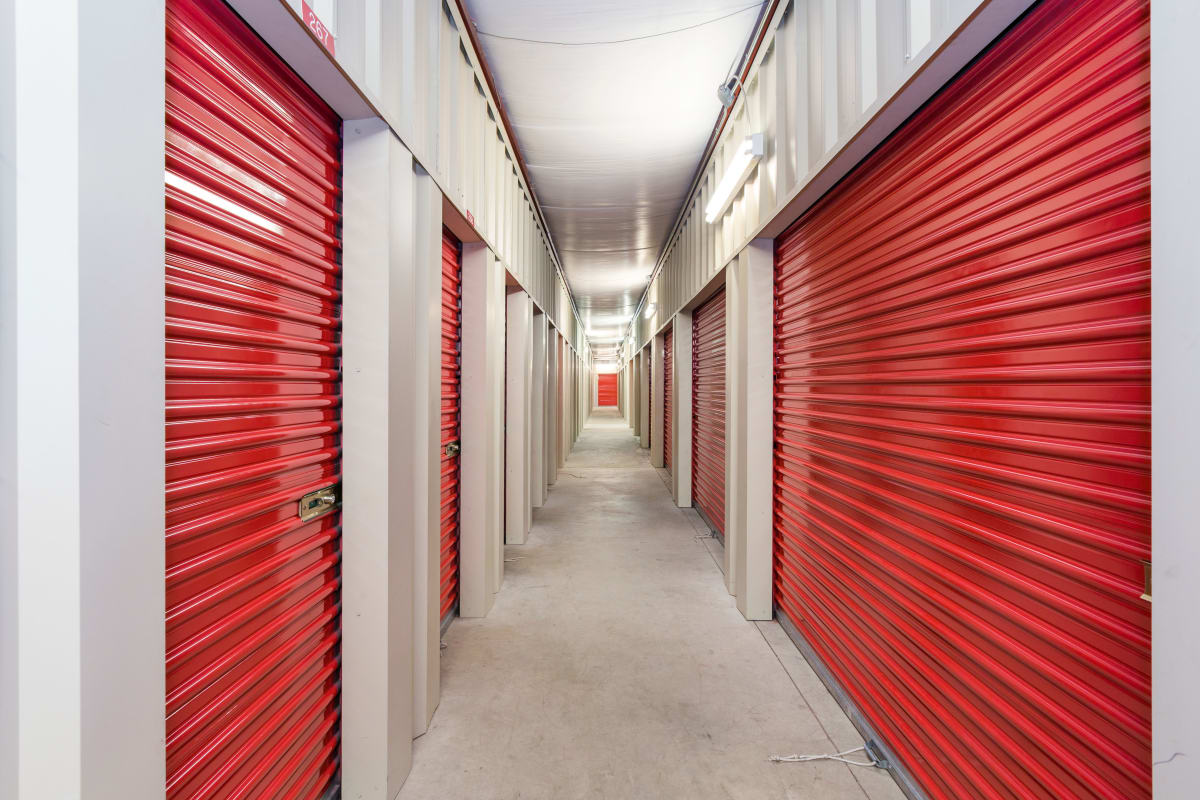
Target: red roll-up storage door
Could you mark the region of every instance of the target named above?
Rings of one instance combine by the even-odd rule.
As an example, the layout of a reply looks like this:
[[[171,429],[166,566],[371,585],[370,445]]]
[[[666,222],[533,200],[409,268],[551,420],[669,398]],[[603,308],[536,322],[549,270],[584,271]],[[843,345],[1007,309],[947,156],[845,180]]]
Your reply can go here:
[[[603,407],[610,407],[618,405],[618,396],[617,377],[616,373],[601,373],[597,375],[597,394],[598,400],[597,405]]]
[[[461,244],[448,232],[444,231],[442,248],[441,401],[441,505],[440,509],[441,551],[441,616],[443,627],[449,622],[457,606],[459,594],[459,473],[461,342]]]
[[[663,451],[664,466],[669,472],[672,467],[672,416],[673,382],[672,368],[673,362],[673,327],[665,330],[664,339],[663,368],[664,372]]]
[[[693,344],[692,348],[693,370],[693,454],[692,495],[694,504],[710,526],[723,538],[725,533],[726,405],[725,382],[726,351],[725,318],[725,289],[721,290],[693,313]]]
[[[801,634],[920,787],[930,798],[1148,798],[1150,794],[1150,608],[1143,592],[1143,560],[1150,558],[1150,271],[1148,6],[1137,0],[1041,3],[776,242],[775,599],[779,613]]]
[[[340,514],[335,508],[303,522],[298,513],[301,498],[340,480],[340,270],[339,243],[340,121],[225,5],[215,0],[168,0],[166,36],[166,797],[171,798],[317,798],[329,787],[339,764],[339,604]]]

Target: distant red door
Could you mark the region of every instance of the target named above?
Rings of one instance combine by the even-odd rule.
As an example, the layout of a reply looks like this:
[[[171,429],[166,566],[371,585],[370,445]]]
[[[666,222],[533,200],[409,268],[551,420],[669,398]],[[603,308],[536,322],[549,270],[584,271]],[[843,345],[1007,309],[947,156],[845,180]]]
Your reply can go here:
[[[339,766],[340,601],[341,512],[310,493],[335,487],[341,478],[340,277],[339,237],[340,120],[227,6],[216,0],[168,0],[166,11],[165,283],[166,349],[166,797],[170,799],[281,798],[315,800],[328,790]]]
[[[441,476],[440,541],[441,553],[441,615],[443,627],[449,622],[457,607],[459,594],[459,482],[461,339],[461,245],[452,234],[443,231],[442,254],[441,399]]]
[[[725,289],[722,290],[696,309],[693,315],[693,338],[692,351],[693,373],[693,459],[692,494],[694,505],[712,528],[723,538],[725,533],[726,413],[726,380]]]
[[[602,373],[597,375],[597,388],[598,406],[605,407],[614,407],[618,405],[618,382],[616,373]]]
[[[1143,594],[1143,562],[1150,558],[1150,4],[1136,0],[1045,0],[1020,21],[775,243],[775,600],[780,617],[802,635],[928,798],[1149,798],[1151,794],[1150,604]]]

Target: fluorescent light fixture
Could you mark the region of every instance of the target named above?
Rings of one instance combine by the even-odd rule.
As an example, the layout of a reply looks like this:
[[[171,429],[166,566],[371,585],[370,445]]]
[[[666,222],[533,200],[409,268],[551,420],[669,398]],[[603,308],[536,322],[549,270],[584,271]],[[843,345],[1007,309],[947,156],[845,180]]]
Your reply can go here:
[[[757,133],[746,137],[739,146],[705,208],[705,221],[711,224],[725,212],[763,155],[763,134]]]
[[[650,319],[656,311],[657,305],[656,303],[648,303],[646,306],[643,317],[646,319]]]

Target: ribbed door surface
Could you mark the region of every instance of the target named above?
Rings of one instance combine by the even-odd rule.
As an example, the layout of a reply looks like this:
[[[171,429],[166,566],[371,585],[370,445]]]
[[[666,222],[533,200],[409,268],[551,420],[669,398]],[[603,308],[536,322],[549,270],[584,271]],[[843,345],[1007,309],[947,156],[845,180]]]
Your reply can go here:
[[[444,625],[453,614],[458,602],[459,572],[459,473],[461,341],[461,245],[449,232],[443,232],[442,251],[441,404],[441,508],[440,519],[441,541],[441,617]]]
[[[672,366],[673,362],[673,327],[667,329],[664,336],[663,371],[664,369],[663,454],[664,466],[669,472],[672,467],[672,418],[673,384]]]
[[[598,406],[605,407],[618,406],[618,398],[617,373],[602,373],[597,375],[597,388]]]
[[[693,341],[692,352],[693,366],[692,495],[694,504],[714,530],[723,538],[725,531],[726,405],[725,382],[726,353],[725,316],[725,289],[721,290],[693,312]]]
[[[1136,0],[1053,1],[1038,6],[778,240],[776,254],[775,600],[779,613],[799,631],[921,788],[932,798],[1146,798],[1150,796],[1150,605],[1143,598],[1143,560],[1150,558],[1150,271],[1148,6]]]
[[[166,797],[173,798],[317,798],[327,789],[339,764],[339,593],[340,513],[334,509],[304,523],[297,514],[301,496],[337,483],[340,475],[340,396],[339,119],[225,6],[215,0],[168,0],[166,36]]]

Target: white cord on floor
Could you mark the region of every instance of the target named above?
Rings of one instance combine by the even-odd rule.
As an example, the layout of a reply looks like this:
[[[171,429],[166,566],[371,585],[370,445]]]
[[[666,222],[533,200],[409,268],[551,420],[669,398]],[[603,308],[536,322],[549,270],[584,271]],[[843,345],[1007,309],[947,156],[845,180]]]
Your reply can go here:
[[[866,752],[865,745],[833,754],[812,754],[770,755],[768,761],[778,763],[799,763],[826,760],[836,761],[857,766],[874,767],[879,766],[874,762],[863,762],[849,759],[844,756],[860,751]]]

